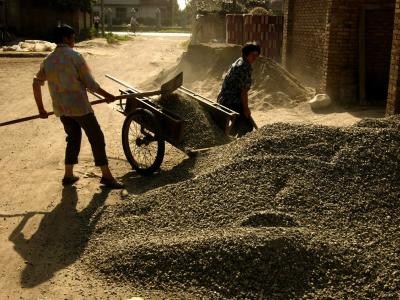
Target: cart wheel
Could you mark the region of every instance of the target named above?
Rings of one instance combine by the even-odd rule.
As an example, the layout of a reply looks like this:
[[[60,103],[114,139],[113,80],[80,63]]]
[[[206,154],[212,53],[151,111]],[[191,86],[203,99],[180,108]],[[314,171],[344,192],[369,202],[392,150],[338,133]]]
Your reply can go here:
[[[153,113],[145,109],[137,109],[128,115],[124,122],[122,130],[122,142],[125,155],[132,168],[142,175],[150,175],[159,169],[163,161],[165,150],[165,142],[161,136],[161,129],[159,121],[156,118]]]

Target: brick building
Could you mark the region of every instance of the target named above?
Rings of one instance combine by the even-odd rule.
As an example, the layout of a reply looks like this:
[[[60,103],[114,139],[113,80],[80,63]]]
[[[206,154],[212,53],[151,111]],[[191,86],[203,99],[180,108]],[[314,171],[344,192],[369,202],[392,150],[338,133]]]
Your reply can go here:
[[[382,0],[285,0],[284,5],[285,24],[284,25],[283,62],[287,69],[317,88],[321,92],[326,92],[336,101],[344,103],[376,105],[387,105],[388,114],[400,113],[398,84],[400,55],[400,0]]]
[[[139,18],[147,18],[156,19],[157,10],[160,9],[160,16],[163,23],[170,21],[172,12],[178,7],[176,0],[109,0],[104,0],[104,4],[105,10],[111,9],[113,21],[113,24],[118,24],[129,23],[131,16],[131,10],[134,8],[136,12],[136,16]],[[97,1],[93,6],[94,13],[100,15],[100,1]]]

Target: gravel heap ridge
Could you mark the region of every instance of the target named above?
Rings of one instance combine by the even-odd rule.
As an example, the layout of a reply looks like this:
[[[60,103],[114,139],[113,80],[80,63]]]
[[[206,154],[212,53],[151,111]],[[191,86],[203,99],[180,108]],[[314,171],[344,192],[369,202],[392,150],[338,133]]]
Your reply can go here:
[[[197,175],[180,182],[155,189],[131,198],[128,202],[107,208],[100,218],[82,260],[92,272],[107,279],[126,283],[139,291],[186,292],[185,297],[214,298],[287,299],[299,298],[318,299],[325,298],[396,299],[400,294],[400,152],[399,117],[390,119],[364,121],[354,127],[340,128],[305,125],[276,124],[268,126],[231,143],[218,147],[196,159],[192,172]]]

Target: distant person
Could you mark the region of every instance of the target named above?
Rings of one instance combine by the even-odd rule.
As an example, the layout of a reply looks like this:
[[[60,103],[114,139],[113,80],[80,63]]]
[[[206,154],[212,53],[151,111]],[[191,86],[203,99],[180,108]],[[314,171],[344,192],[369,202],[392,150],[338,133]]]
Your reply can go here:
[[[136,34],[136,29],[138,25],[137,17],[136,12],[137,11],[133,8],[132,7],[131,13],[131,17],[130,22],[131,30],[134,35]]]
[[[97,16],[94,16],[94,26],[96,33],[97,36],[99,32],[100,19],[101,20],[99,15],[95,15]]]
[[[111,94],[102,89],[92,76],[87,64],[81,54],[73,50],[75,43],[75,32],[73,28],[67,25],[63,25],[56,28],[55,33],[55,40],[57,47],[42,63],[39,71],[34,78],[33,85],[33,91],[39,112],[40,118],[48,118],[48,114],[43,105],[41,88],[47,80],[53,105],[55,115],[60,118],[67,136],[67,145],[65,155],[65,173],[62,181],[63,185],[71,185],[78,181],[80,177],[75,176],[73,171],[74,165],[78,163],[78,157],[80,150],[82,133],[81,128],[85,131],[91,146],[96,166],[100,167],[102,173],[102,177],[100,183],[110,188],[117,189],[123,188],[123,185],[115,180],[108,166],[108,161],[106,153],[104,136],[95,116],[92,108],[88,99],[87,89],[97,93],[105,97],[108,103],[114,101],[115,97]]]
[[[258,58],[261,52],[260,46],[255,44],[246,44],[242,49],[242,56],[233,63],[227,73],[224,79],[221,90],[218,96],[218,103],[227,107],[235,111],[240,114],[235,123],[231,131],[232,135],[242,136],[254,129],[254,124],[248,104],[248,93],[252,84],[252,65]]]

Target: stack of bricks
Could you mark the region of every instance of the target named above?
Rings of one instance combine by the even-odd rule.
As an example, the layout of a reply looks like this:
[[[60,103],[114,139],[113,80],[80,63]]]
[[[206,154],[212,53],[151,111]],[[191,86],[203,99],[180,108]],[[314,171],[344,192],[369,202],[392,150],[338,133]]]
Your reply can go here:
[[[241,45],[243,44],[243,40],[244,34],[243,35],[244,25],[244,20],[243,15],[234,14],[230,14],[226,16],[226,31],[227,41],[228,43]]]
[[[279,16],[251,15],[227,15],[227,42],[235,44],[244,44],[248,42],[253,42],[257,43],[261,46],[262,54],[277,61],[281,61],[281,56],[283,37],[283,17]]]

